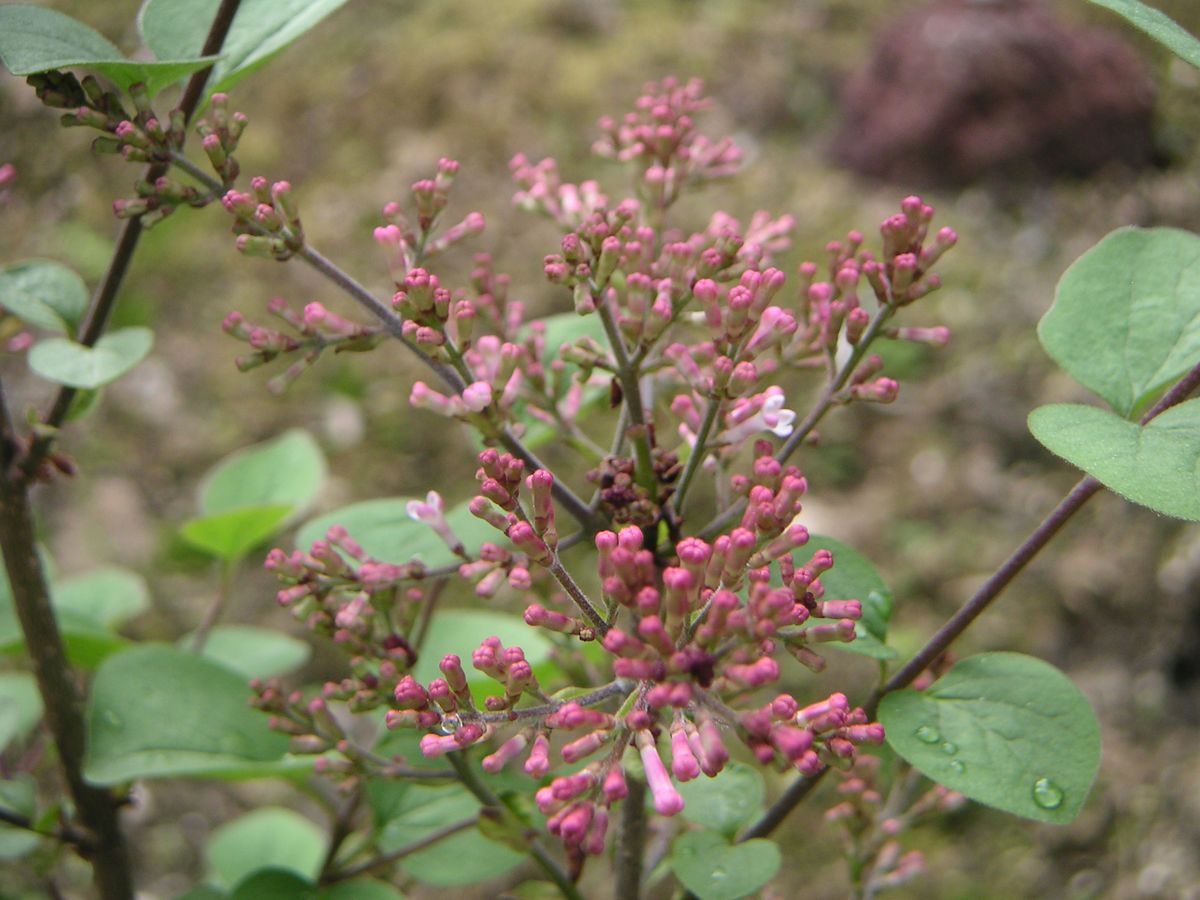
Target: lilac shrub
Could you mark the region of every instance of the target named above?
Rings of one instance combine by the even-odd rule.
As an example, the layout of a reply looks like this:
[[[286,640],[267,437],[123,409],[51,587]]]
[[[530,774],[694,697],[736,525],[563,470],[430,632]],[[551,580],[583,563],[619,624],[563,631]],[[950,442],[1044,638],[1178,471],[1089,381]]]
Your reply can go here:
[[[879,336],[944,345],[947,330],[894,325],[900,311],[940,287],[931,267],[957,240],[951,228],[932,229],[933,208],[911,196],[881,225],[882,247],[872,252],[859,231],[827,245],[825,264],[803,263],[792,285],[773,259],[789,247],[793,219],[757,212],[746,225],[719,210],[702,230],[688,233],[669,219],[678,198],[737,172],[742,154],[729,138],[710,139],[697,130],[696,117],[708,104],[697,81],[648,84],[631,114],[601,121],[595,152],[626,165],[634,195],[613,204],[595,181],[564,182],[554,161],[514,157],[515,203],[556,223],[564,235],[543,272],[605,340],[586,334],[555,348],[487,256],[478,256],[466,288],[431,270],[439,253],[484,228],[480,212],[441,228],[458,164],[442,159],[433,178],[412,185],[410,204],[389,203],[375,235],[397,289],[379,324],[354,323],[312,302],[300,314],[271,301],[285,328],[253,325],[231,312],[224,329],[252,348],[237,364],[245,370],[279,357],[296,359],[275,385],[299,375],[327,347],[362,350],[388,330],[428,364],[438,383],[415,382],[409,399],[414,411],[454,418],[483,440],[469,512],[495,531],[474,548],[454,534],[438,492],[408,504],[408,515],[431,528],[462,562],[439,570],[372,559],[341,525],[304,551],[272,550],[265,565],[283,582],[278,602],[314,632],[330,636],[351,654],[350,674],[311,700],[271,683],[257,683],[257,703],[302,753],[325,753],[318,765],[345,778],[369,776],[405,760],[379,760],[355,747],[331,703],[358,714],[383,707],[388,729],[416,729],[426,758],[483,748],[481,768],[491,774],[513,765],[544,784],[534,797],[547,831],[562,840],[576,878],[585,856],[604,852],[614,808],[628,795],[630,779],[645,780],[656,814],[671,818],[685,807],[676,785],[719,775],[735,754],[767,767],[817,776],[828,767],[851,771],[863,750],[883,743],[884,728],[838,690],[810,703],[781,688],[781,659],[790,656],[815,673],[825,668],[822,647],[854,641],[863,610],[859,599],[823,599],[822,575],[837,565],[829,550],[804,551],[810,535],[800,518],[808,481],[790,458],[833,406],[892,402],[900,388],[869,348]],[[413,632],[449,579],[458,578],[488,603],[520,602],[527,625],[557,635],[560,656],[578,657],[584,643],[601,648],[543,685],[521,647],[492,638],[440,659],[441,677],[424,684],[410,673],[419,651]],[[289,184],[254,178],[249,192],[225,192],[241,252],[281,259],[307,250]],[[546,424],[595,448],[583,422],[599,394],[620,410],[610,451],[585,450],[579,469],[551,471],[521,441],[535,425]],[[798,369],[823,381],[816,403],[802,420],[789,406],[779,379]],[[569,572],[562,553],[583,541],[595,546],[594,573]],[[231,120],[218,96],[205,144],[218,143]],[[703,511],[689,493],[700,477],[712,481],[715,507]],[[485,698],[472,689],[463,657],[494,684]],[[596,488],[586,504],[574,492],[586,481]],[[914,870],[910,857],[890,872]]]

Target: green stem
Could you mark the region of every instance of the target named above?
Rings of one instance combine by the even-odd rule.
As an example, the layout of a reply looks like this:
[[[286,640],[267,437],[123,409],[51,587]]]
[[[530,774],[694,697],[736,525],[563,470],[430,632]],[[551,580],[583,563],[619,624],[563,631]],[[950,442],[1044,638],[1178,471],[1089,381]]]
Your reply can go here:
[[[635,461],[635,481],[648,492],[652,502],[657,494],[657,481],[654,470],[646,417],[639,380],[638,369],[632,365],[622,337],[606,301],[601,297],[596,307],[618,366],[616,376],[621,387],[629,417],[626,433],[634,447]]]
[[[569,900],[583,900],[583,896],[567,873],[542,845],[538,838],[528,833],[526,839],[530,854],[555,884],[562,895]],[[465,752],[458,751],[447,754],[447,758],[458,775],[461,782],[480,802],[483,806],[497,809],[506,808],[504,802],[484,783],[473,769]]]
[[[673,499],[673,506],[682,517],[684,511],[683,506],[690,485],[706,454],[706,447],[709,435],[718,417],[722,402],[719,398],[714,397],[709,399],[699,431],[696,436],[696,440]]]
[[[628,794],[621,804],[621,818],[616,851],[616,877],[614,885],[614,900],[636,900],[640,897],[646,832],[646,784],[636,777],[626,777]]]

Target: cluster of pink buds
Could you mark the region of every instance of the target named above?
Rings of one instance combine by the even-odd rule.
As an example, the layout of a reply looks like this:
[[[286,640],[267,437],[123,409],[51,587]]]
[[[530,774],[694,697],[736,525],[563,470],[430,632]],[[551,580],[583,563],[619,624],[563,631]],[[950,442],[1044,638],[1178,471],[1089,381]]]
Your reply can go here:
[[[289,326],[292,333],[247,322],[241,312],[231,311],[221,324],[225,333],[248,344],[253,352],[235,359],[239,371],[247,371],[270,362],[280,355],[298,355],[297,359],[283,372],[273,377],[268,383],[268,389],[275,393],[280,393],[317,361],[325,350],[331,348],[336,352],[362,352],[373,349],[386,336],[382,327],[365,325],[345,318],[315,301],[307,304],[301,313],[291,309],[282,298],[273,298],[267,305],[267,310]]]
[[[249,256],[286,260],[304,247],[305,237],[297,206],[290,183],[286,181],[271,183],[264,176],[255,176],[251,181],[251,192],[245,192],[230,188],[221,198],[222,205],[235,219],[233,231],[238,236],[235,243],[239,252]]]
[[[459,170],[459,163],[451,159],[440,159],[434,179],[420,179],[411,186],[411,217],[405,214],[400,203],[390,202],[382,209],[386,224],[374,229],[374,238],[387,255],[388,266],[399,288],[408,272],[467,237],[479,234],[486,227],[482,214],[476,211],[469,212],[464,219],[434,236],[434,231],[449,200],[451,188]]]
[[[63,125],[88,127],[104,133],[92,143],[95,152],[119,154],[128,162],[168,163],[178,159],[185,141],[186,125],[182,111],[176,109],[164,120],[154,113],[144,84],[135,84],[128,90],[136,111],[130,115],[117,94],[105,90],[93,76],[86,76],[81,82],[68,74],[51,72],[30,77],[40,99],[49,106],[71,110],[62,117]],[[203,207],[214,199],[213,194],[163,175],[152,181],[138,181],[135,185],[136,197],[114,200],[113,211],[118,218],[139,218],[144,226],[150,227],[181,206]],[[213,113],[226,121],[223,135],[226,152],[218,171],[231,179],[236,176],[236,163],[229,157],[247,120],[239,114],[229,115],[224,111],[225,95],[215,95],[214,111],[219,104],[222,110]]]
[[[413,654],[404,637],[423,594],[413,586],[429,574],[424,565],[418,561],[397,565],[378,561],[366,555],[360,545],[340,526],[332,526],[324,539],[316,541],[307,552],[296,550],[289,554],[277,547],[268,554],[264,566],[284,583],[277,595],[278,602],[315,632],[331,635],[336,641],[357,652],[368,652],[382,646],[384,655],[406,668]]]
[[[695,115],[710,105],[699,80],[694,79],[682,84],[670,77],[660,82],[647,84],[643,95],[637,99],[634,111],[625,115],[619,122],[606,117],[599,122],[602,136],[592,148],[598,154],[634,164],[638,173],[637,183],[640,196],[654,208],[665,209],[674,203],[684,189],[711,180],[728,177],[736,173],[742,161],[741,150],[728,137],[713,141],[698,132],[695,126]]]
[[[443,387],[413,384],[410,405],[467,422],[498,448],[480,452],[469,512],[498,532],[478,549],[462,544],[436,491],[408,504],[408,516],[431,528],[458,559],[434,573],[417,562],[395,567],[369,559],[341,528],[303,553],[273,552],[267,564],[285,582],[278,599],[317,631],[330,634],[354,654],[349,678],[327,684],[319,703],[292,702],[271,685],[260,690],[260,704],[304,748],[340,749],[345,742],[326,704],[346,703],[352,711],[385,706],[387,727],[416,729],[422,754],[434,758],[476,748],[489,774],[516,763],[540,784],[534,799],[576,873],[584,858],[604,851],[613,806],[629,795],[629,777],[644,779],[657,814],[672,817],[685,806],[679,784],[722,773],[739,743],[759,764],[814,777],[826,769],[866,773],[863,749],[883,742],[884,728],[843,694],[825,689],[798,696],[784,679],[791,657],[812,672],[825,668],[822,647],[855,641],[864,606],[821,583],[836,562],[828,549],[808,550],[809,532],[798,520],[808,483],[789,456],[833,404],[892,401],[899,388],[868,349],[879,336],[943,345],[946,328],[896,326],[898,311],[939,287],[931,268],[957,240],[952,230],[931,231],[933,209],[914,196],[882,224],[880,254],[868,252],[858,231],[826,246],[828,274],[805,262],[793,289],[773,260],[790,246],[793,219],[757,213],[745,224],[719,212],[695,233],[668,226],[666,212],[684,189],[733,173],[741,159],[736,146],[698,134],[693,117],[707,105],[698,82],[650,84],[631,115],[603,122],[597,152],[631,164],[636,197],[612,204],[595,182],[566,183],[551,160],[512,159],[517,203],[549,216],[563,228],[557,248],[543,259],[543,274],[602,328],[555,348],[546,344],[557,323],[531,322],[488,256],[476,256],[468,290],[451,289],[427,264],[432,255],[484,227],[478,212],[439,231],[459,164],[442,159],[433,178],[414,183],[409,207],[389,203],[374,239],[384,248],[396,290],[383,322],[442,377]],[[408,634],[423,634],[421,579],[454,575],[497,603],[517,596],[526,625],[540,630],[573,683],[560,695],[522,647],[489,636],[465,659],[447,653],[428,685],[414,677]],[[381,337],[314,304],[299,321],[276,309],[299,336],[252,327],[233,313],[225,329],[253,346],[249,368],[280,354],[305,352],[318,340],[349,347]],[[862,774],[844,781],[837,821],[872,822],[871,884],[897,884],[919,869],[919,858],[902,855],[887,822],[901,820]],[[287,189],[255,179],[252,194],[226,193],[226,205],[271,255],[289,255],[294,216]],[[518,443],[532,419],[546,423],[589,457],[596,496],[587,506]],[[813,410],[800,422],[776,380],[786,368],[818,369],[827,381]],[[575,418],[602,386],[620,414],[617,440],[601,448]],[[686,490],[701,466],[714,475],[718,517],[693,529]],[[596,550],[596,577],[579,584],[566,566],[572,545],[591,540]]]
[[[913,823],[937,813],[950,813],[964,806],[967,800],[964,796],[941,785],[934,785],[914,798],[911,790],[919,776],[915,771],[903,774],[886,799],[878,788],[880,761],[877,757],[860,757],[852,768],[842,772],[837,791],[839,800],[824,813],[826,821],[838,824],[843,830],[847,852],[855,867],[864,873],[863,882],[867,889],[875,892],[902,885],[923,872],[925,867],[923,856],[919,851],[904,852],[897,838]]]
[[[550,471],[540,468],[524,479],[525,463],[509,454],[488,449],[478,455],[480,466],[476,473],[480,492],[469,504],[470,513],[504,533],[515,549],[523,553],[529,563],[544,567],[551,565],[558,538],[554,509],[551,497],[554,481]],[[528,515],[518,502],[522,484],[527,488],[531,511]]]

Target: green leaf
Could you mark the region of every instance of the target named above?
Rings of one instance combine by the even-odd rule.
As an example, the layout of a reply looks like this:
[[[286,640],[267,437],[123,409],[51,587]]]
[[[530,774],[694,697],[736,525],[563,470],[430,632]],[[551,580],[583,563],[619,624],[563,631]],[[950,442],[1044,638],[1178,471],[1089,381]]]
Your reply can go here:
[[[1111,233],[1072,264],[1059,281],[1054,303],[1039,324],[1038,334],[1045,351],[1083,386],[1101,396],[1121,417],[1130,418],[1146,402],[1200,360],[1200,237],[1182,230],[1124,228]]]
[[[820,580],[825,590],[824,599],[833,600],[858,599],[862,604],[863,616],[856,624],[856,639],[849,643],[834,643],[826,646],[880,660],[893,659],[899,652],[885,644],[893,603],[892,592],[869,561],[858,551],[829,537],[813,535],[801,550],[810,553],[823,549],[830,551],[834,557],[834,567],[822,574]]]
[[[260,869],[250,874],[233,889],[229,896],[230,900],[318,900],[317,888],[309,881],[288,870],[270,867]]]
[[[143,611],[148,605],[144,584],[138,576],[125,570],[112,568],[96,570],[53,585],[51,592],[59,628],[64,637],[68,658],[72,664],[92,669],[103,659],[125,646],[127,642],[111,631],[125,620]],[[0,576],[0,652],[17,652],[24,648],[24,641],[6,579]]]
[[[418,880],[439,887],[455,887],[488,879],[512,870],[525,860],[526,856],[485,838],[476,828],[469,828],[401,860],[401,867]],[[459,784],[442,787],[410,786],[396,806],[397,814],[382,829],[378,841],[380,852],[389,853],[416,842],[445,827],[475,815],[480,807],[479,802]]]
[[[145,579],[133,572],[119,567],[102,567],[55,583],[52,589],[53,601],[57,611],[68,611],[89,618],[99,627],[114,629],[150,608],[149,594]]]
[[[54,338],[38,342],[29,352],[28,361],[30,368],[39,375],[53,382],[76,388],[94,389],[114,381],[130,371],[148,355],[153,343],[153,334],[148,328],[130,327],[111,332],[101,337],[92,348],[61,338]]]
[[[738,844],[731,844],[719,834],[709,831],[689,831],[679,836],[673,843],[671,862],[674,873],[681,883],[702,900],[736,900],[751,894],[768,883],[779,870],[782,860],[778,844],[765,839],[755,839]]]
[[[192,888],[185,893],[175,898],[175,900],[226,900],[229,896],[226,892],[211,885],[203,884]]]
[[[181,525],[180,534],[190,544],[224,561],[233,562],[240,560],[251,550],[279,531],[294,509],[291,505],[279,504],[247,507],[192,519]]]
[[[701,777],[676,786],[686,802],[682,815],[691,822],[707,827],[732,839],[740,827],[758,817],[763,810],[765,794],[765,781],[758,770],[740,763],[730,763],[715,778]]]
[[[352,504],[311,520],[300,528],[296,537],[296,547],[307,549],[314,542],[324,538],[330,526],[340,525],[361,544],[366,554],[382,562],[398,564],[419,560],[429,567],[439,567],[459,560],[431,527],[409,517],[405,508],[412,498],[383,498]],[[446,519],[467,550],[473,554],[485,542],[504,544],[507,540],[503,534],[470,513],[466,502],[447,510]]]
[[[607,337],[602,321],[598,315],[580,316],[574,313],[562,313],[535,320],[544,325],[544,341],[545,351],[542,361],[547,366],[558,357],[560,349],[564,344],[573,343],[584,337],[589,337],[597,341],[603,346],[607,346]]]
[[[75,335],[89,300],[88,291],[82,278],[67,266],[48,260],[28,260],[0,267],[0,304],[27,324],[55,332]]]
[[[974,800],[1023,817],[1055,824],[1066,824],[1077,818],[1098,770],[1100,749],[1099,726],[1088,700],[1063,673],[1046,662],[1020,654],[999,652],[978,655],[962,660],[925,691],[903,690],[884,696],[877,716],[886,729],[888,743],[898,754],[931,779]]]
[[[394,887],[376,880],[362,878],[343,882],[320,889],[318,896],[319,900],[403,900],[404,895]]]
[[[222,57],[213,70],[207,92],[226,91],[236,82],[263,65],[272,57],[343,5],[348,0],[243,0],[224,43]],[[159,58],[184,57],[199,54],[220,0],[147,0],[141,9],[138,22],[143,39]]]
[[[84,777],[96,784],[112,784],[132,779],[215,773],[244,766],[248,763],[278,761],[288,748],[288,738],[267,729],[267,717],[247,705],[249,690],[241,677],[223,666],[172,647],[141,644],[107,658],[95,674],[87,713],[88,745]]]
[[[307,643],[274,630],[246,625],[219,625],[211,630],[203,646],[202,656],[222,665],[247,679],[276,677],[294,671],[306,663],[311,655],[311,648]],[[188,647],[192,639],[188,636],[180,640],[181,646]]]
[[[80,67],[102,74],[124,91],[137,82],[144,83],[151,95],[166,86],[207,65],[214,57],[203,58],[163,59],[159,61],[135,61],[125,58],[118,48],[92,28],[66,15],[44,8],[21,4],[0,6],[0,58],[12,74],[22,76],[61,68]]]
[[[412,671],[412,676],[426,685],[431,679],[443,677],[438,666],[444,654],[454,653],[467,661],[484,639],[491,636],[499,637],[505,647],[519,644],[537,675],[538,665],[549,659],[553,645],[547,637],[529,626],[518,616],[487,610],[444,609],[431,618],[418,662]],[[467,679],[474,684],[497,685],[494,681],[466,664]]]
[[[24,738],[29,734],[40,719],[43,711],[41,698],[35,680],[31,674],[20,672],[0,673],[0,751],[4,750],[12,741]]]
[[[325,852],[326,838],[322,831],[308,819],[291,810],[277,807],[262,807],[214,830],[205,848],[210,880],[219,886],[232,887],[260,869],[283,870],[311,883],[320,871]]]
[[[1200,68],[1200,41],[1162,12],[1136,0],[1088,0],[1093,4],[1110,10],[1125,18],[1128,22],[1173,52],[1178,56],[1195,67]]]
[[[234,452],[219,462],[203,478],[199,493],[199,508],[203,514],[221,513],[250,506],[288,504],[298,509],[304,509],[314,501],[325,481],[326,466],[323,454],[313,437],[303,429],[291,429],[272,440]]]
[[[1200,521],[1200,398],[1172,407],[1144,426],[1129,422],[1105,410],[1076,404],[1048,405],[1035,410],[1029,417],[1028,424],[1033,435],[1052,452],[1092,475],[1110,489],[1133,502],[1169,516],[1191,521]]]
[[[0,808],[35,821],[37,816],[36,797],[36,782],[30,774],[18,773],[0,781]],[[42,839],[39,835],[25,829],[0,823],[0,862],[19,859],[28,855],[40,845]],[[0,720],[4,716],[0,710]],[[4,746],[0,741],[0,750]]]

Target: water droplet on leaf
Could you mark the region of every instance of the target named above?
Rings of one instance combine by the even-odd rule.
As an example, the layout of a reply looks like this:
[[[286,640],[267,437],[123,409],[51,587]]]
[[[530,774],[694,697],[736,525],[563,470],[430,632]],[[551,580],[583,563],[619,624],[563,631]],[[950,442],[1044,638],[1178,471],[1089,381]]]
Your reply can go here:
[[[711,872],[711,879],[715,881],[722,880],[727,877],[727,873],[725,869],[721,867],[716,867]]]
[[[447,714],[442,717],[438,727],[440,732],[445,735],[455,734],[462,725],[462,719],[456,714]]]
[[[1038,779],[1034,782],[1032,794],[1034,802],[1041,808],[1050,810],[1057,809],[1062,803],[1064,799],[1064,792],[1051,780],[1043,777]]]
[[[955,743],[947,741],[941,745],[941,750],[948,755],[952,755],[958,752],[959,748]]]
[[[914,736],[920,741],[927,744],[931,744],[938,743],[941,739],[940,731],[933,727],[928,725],[922,725],[914,732]]]
[[[950,760],[949,766],[952,771],[960,775],[965,774],[966,770],[965,763],[958,759]]]

